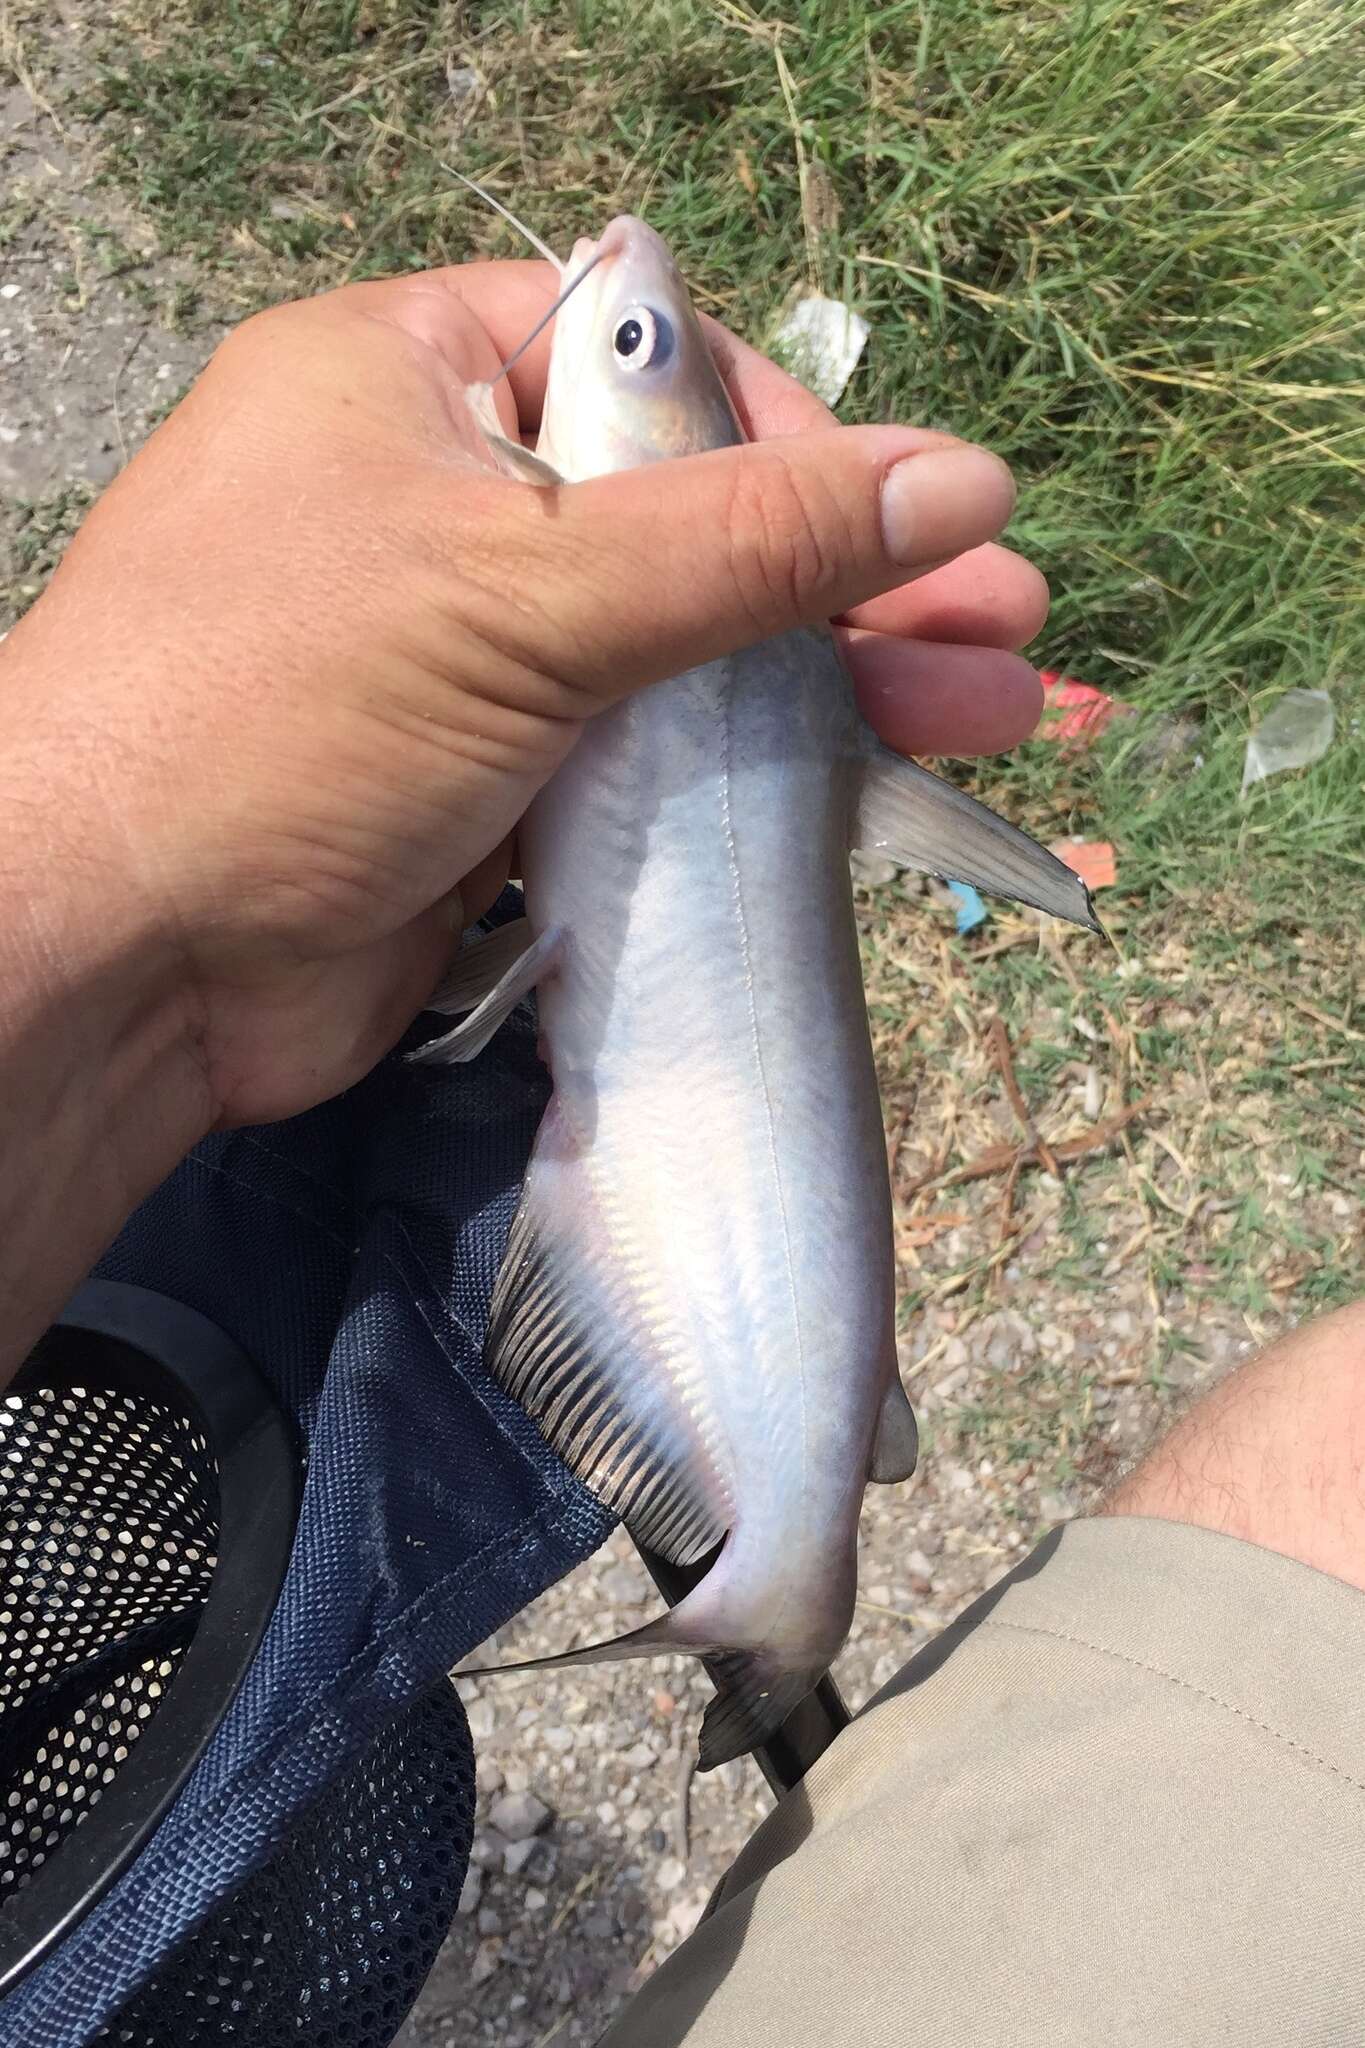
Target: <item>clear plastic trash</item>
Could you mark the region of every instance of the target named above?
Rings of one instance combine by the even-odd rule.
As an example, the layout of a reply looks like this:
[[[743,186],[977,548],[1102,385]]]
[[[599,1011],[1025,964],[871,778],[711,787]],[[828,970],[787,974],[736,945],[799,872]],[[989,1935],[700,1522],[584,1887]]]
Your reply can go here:
[[[1276,773],[1309,766],[1328,752],[1334,734],[1334,713],[1331,698],[1326,691],[1292,688],[1283,694],[1247,741],[1241,790],[1243,799],[1251,787]]]
[[[792,373],[828,406],[835,406],[847,387],[871,332],[866,322],[847,304],[810,291],[789,307],[773,331],[772,340]]]

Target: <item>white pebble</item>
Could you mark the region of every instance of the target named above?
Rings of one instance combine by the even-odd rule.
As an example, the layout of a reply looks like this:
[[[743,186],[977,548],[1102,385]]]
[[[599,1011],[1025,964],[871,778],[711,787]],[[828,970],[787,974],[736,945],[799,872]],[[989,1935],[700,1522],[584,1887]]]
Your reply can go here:
[[[646,1596],[646,1586],[643,1574],[634,1570],[629,1565],[619,1564],[611,1567],[603,1573],[600,1582],[600,1590],[605,1599],[614,1605],[635,1605],[643,1601]]]
[[[496,1940],[484,1940],[478,1947],[469,1974],[469,1981],[472,1986],[480,1985],[493,1975],[497,1968],[500,1958],[500,1951]]]
[[[490,1738],[494,1733],[496,1717],[492,1699],[478,1698],[467,1702],[466,1711],[471,1736],[476,1742]]]
[[[706,1899],[702,1896],[681,1900],[671,1908],[668,1918],[670,1927],[678,1939],[685,1939],[695,1930],[705,1910]]]
[[[489,1815],[491,1825],[507,1840],[514,1843],[529,1839],[542,1831],[551,1819],[551,1809],[531,1792],[519,1788],[509,1790],[493,1802]]]

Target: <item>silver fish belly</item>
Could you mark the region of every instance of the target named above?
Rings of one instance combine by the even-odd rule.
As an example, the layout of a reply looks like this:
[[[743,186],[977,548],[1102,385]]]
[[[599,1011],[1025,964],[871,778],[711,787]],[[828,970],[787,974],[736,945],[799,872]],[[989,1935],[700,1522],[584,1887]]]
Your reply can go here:
[[[526,905],[533,929],[562,935],[556,971],[540,988],[540,1023],[555,1090],[536,1142],[489,1333],[493,1367],[589,1487],[650,1550],[683,1564],[727,1541],[704,1581],[668,1616],[635,1639],[641,1653],[673,1647],[744,1654],[756,1667],[728,1737],[716,1709],[703,1756],[761,1739],[827,1666],[845,1638],[854,1600],[856,1525],[879,1414],[895,1369],[891,1206],[848,873],[850,806],[866,746],[848,681],[827,633],[797,631],[648,691],[593,722],[523,826]]]

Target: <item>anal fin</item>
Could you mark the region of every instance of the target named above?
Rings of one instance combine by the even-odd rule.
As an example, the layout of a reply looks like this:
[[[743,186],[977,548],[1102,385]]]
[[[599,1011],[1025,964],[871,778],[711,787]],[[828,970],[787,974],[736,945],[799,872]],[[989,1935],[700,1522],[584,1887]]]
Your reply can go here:
[[[586,1273],[537,1232],[524,1199],[514,1220],[492,1302],[484,1359],[491,1376],[529,1413],[541,1434],[600,1503],[622,1520],[635,1539],[670,1562],[684,1564],[705,1556],[726,1533],[698,1460],[679,1449],[663,1386],[640,1357],[622,1359],[632,1342],[593,1298]]]
[[[966,882],[984,892],[1027,904],[1095,932],[1102,932],[1088,889],[1079,876],[1056,856],[955,785],[878,744],[866,760],[850,841],[852,849],[879,853],[901,865],[945,879]]]

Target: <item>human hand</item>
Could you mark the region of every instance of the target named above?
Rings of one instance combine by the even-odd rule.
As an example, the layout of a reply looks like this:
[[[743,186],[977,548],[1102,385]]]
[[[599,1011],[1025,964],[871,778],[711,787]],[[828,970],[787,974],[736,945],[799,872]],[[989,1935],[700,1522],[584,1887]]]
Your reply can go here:
[[[589,718],[621,694],[798,622],[845,615],[851,664],[865,712],[891,745],[921,753],[994,751],[1030,730],[1041,702],[1033,672],[1009,652],[1041,624],[1046,594],[1034,570],[988,542],[1008,518],[1013,493],[1001,464],[944,436],[905,428],[834,429],[819,402],[739,342],[712,331],[743,421],[762,443],[541,493],[485,469],[460,386],[491,375],[544,309],[555,286],[548,265],[483,264],[349,289],[247,321],[88,518],[49,590],[0,651],[11,714],[3,776],[49,879],[31,905],[43,956],[138,960],[167,990],[201,1096],[192,1125],[263,1121],[297,1112],[351,1084],[402,1032],[437,982],[453,944],[448,895],[457,885],[472,916],[500,886],[516,821]],[[535,428],[549,350],[543,340],[496,391],[508,430]],[[878,520],[882,481],[904,456],[909,483],[895,532]]]

